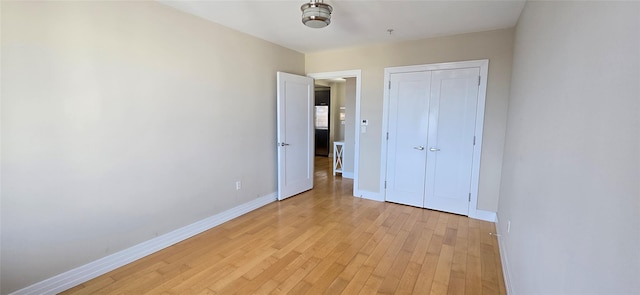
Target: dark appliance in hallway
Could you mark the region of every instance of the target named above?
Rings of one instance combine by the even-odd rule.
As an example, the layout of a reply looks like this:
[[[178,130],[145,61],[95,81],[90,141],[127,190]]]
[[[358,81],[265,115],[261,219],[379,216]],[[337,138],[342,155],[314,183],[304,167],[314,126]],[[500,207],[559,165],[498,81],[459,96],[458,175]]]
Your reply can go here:
[[[315,156],[321,156],[328,157],[330,149],[330,136],[329,132],[330,124],[330,89],[315,90],[315,105],[314,109],[315,113]]]

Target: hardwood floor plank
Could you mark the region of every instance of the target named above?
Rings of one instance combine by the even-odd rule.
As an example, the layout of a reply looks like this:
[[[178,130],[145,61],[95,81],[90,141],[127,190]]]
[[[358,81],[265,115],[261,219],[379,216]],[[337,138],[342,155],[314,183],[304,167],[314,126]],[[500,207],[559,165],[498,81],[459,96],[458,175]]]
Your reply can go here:
[[[85,286],[85,284],[79,285],[62,293],[63,294],[75,294],[79,295],[92,294],[96,294],[100,290],[109,285],[113,284],[115,281],[109,276],[104,275],[93,280],[92,283]]]
[[[425,258],[413,291],[414,294],[428,294],[432,287],[436,268],[439,257],[439,254],[428,253]]]
[[[344,250],[344,244],[337,244],[332,250],[331,254],[322,260],[304,279],[307,282],[313,285],[328,271],[333,267],[341,269],[335,274],[334,279],[344,268],[344,266],[336,263],[337,258],[341,256]],[[332,280],[327,283],[330,283],[333,279]]]
[[[401,278],[396,289],[395,294],[412,294],[415,285],[419,275],[420,274],[421,264],[413,262],[408,262],[406,269]]]
[[[349,281],[344,279],[338,276],[322,294],[331,295],[337,294],[341,294],[342,292],[346,287],[349,283]]]
[[[322,294],[340,274],[345,268],[345,266],[337,263],[332,263],[319,277],[315,278],[315,282],[310,282],[313,286],[308,290],[307,294]],[[306,281],[309,277],[309,274],[305,279]]]
[[[449,280],[447,293],[453,295],[461,295],[465,294],[466,286],[467,258],[468,242],[467,235],[461,234],[461,232],[468,232],[467,223],[463,222],[466,218],[459,218],[459,221],[457,225],[453,258],[451,266],[451,272]]]
[[[358,294],[364,295],[377,294],[377,290],[379,285],[383,282],[383,278],[374,275],[370,275],[368,280],[365,283],[363,287]]]
[[[307,292],[311,287],[312,286],[308,283],[304,281],[300,281],[291,291],[287,293],[293,295],[306,294]]]
[[[481,274],[482,270],[480,257],[467,253],[467,270],[465,278],[465,294],[470,295],[478,295],[482,294],[482,281]]]
[[[315,258],[311,257],[313,258],[308,259],[304,264],[297,269],[295,269],[291,276],[282,281],[278,287],[269,294],[289,294],[291,290],[299,284],[297,283],[303,282],[303,278],[320,262],[320,259]],[[295,292],[290,294],[296,294]]]
[[[276,289],[279,284],[279,283],[273,280],[269,280],[266,282],[258,289],[253,293],[251,294],[268,294],[275,289]],[[241,293],[236,293],[239,294],[243,294]]]
[[[208,288],[216,292],[222,290],[230,283],[235,280],[239,278],[247,272],[256,264],[270,256],[277,251],[276,249],[270,248],[266,250],[256,251],[258,253],[253,253],[249,255],[246,255],[247,259],[243,259],[243,263],[238,263],[235,270],[229,274],[223,277],[219,278],[209,285]]]
[[[350,244],[346,244],[343,254],[335,262],[343,265],[347,266],[352,260],[362,249],[367,242],[372,238],[373,234],[364,232],[362,232],[358,237],[353,240]]]
[[[447,292],[449,280],[451,273],[451,266],[454,252],[454,248],[449,245],[442,245],[433,280],[434,282],[431,290],[431,294],[446,294]]]
[[[394,294],[407,267],[412,253],[409,251],[400,250],[400,253],[398,253],[393,261],[393,263],[386,273],[384,279],[379,288],[377,293],[386,294]]]
[[[386,276],[389,270],[398,257],[398,253],[399,253],[408,235],[408,231],[400,231],[396,238],[392,240],[390,247],[388,247],[383,256],[379,259],[377,259],[377,263],[375,268],[373,274],[377,276],[382,277]]]
[[[450,217],[450,214],[438,214],[438,217],[435,230],[435,234],[441,236],[445,236],[449,217]]]
[[[70,289],[60,294],[332,294],[506,294],[497,239],[488,233],[495,232],[494,224],[457,215],[396,204],[372,201],[351,196],[353,181],[339,176],[332,176],[330,159],[317,158],[314,189],[280,202],[274,202],[151,255]]]
[[[349,283],[356,274],[368,257],[366,254],[358,253],[345,267],[335,280],[330,284],[330,286],[325,290],[324,294],[339,294],[347,287]]]
[[[413,252],[410,261],[421,265],[427,252],[429,246],[433,235],[433,230],[427,228],[423,228],[420,232],[420,235],[417,242],[416,247]],[[426,224],[421,222],[419,225],[422,226]]]
[[[226,290],[232,291],[239,294],[253,294],[257,290],[264,284],[270,281],[274,273],[279,272],[296,259],[301,255],[301,253],[295,252],[290,252],[282,258],[278,259],[271,257],[276,260],[267,267],[260,270],[258,275],[252,276],[252,270],[242,276],[249,281],[246,283],[241,285],[237,288],[227,288]],[[228,293],[224,291],[220,293]],[[270,292],[273,288],[269,290]]]
[[[350,294],[358,294],[362,289],[373,271],[373,267],[369,266],[363,264],[353,277],[347,286],[346,286],[341,294],[349,295]]]

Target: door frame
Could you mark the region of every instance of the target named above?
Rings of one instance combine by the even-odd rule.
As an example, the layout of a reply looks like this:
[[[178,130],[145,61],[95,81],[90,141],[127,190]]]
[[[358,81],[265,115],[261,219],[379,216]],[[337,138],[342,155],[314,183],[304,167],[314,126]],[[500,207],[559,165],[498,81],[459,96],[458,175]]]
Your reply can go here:
[[[476,127],[475,131],[476,143],[474,147],[473,156],[470,193],[471,193],[468,216],[472,218],[486,220],[495,220],[495,213],[477,209],[481,153],[483,140],[482,141],[486,96],[489,59],[476,60],[453,62],[439,63],[419,65],[394,67],[384,68],[384,75],[383,114],[382,121],[382,134],[380,181],[380,191],[384,200],[386,200],[386,191],[385,184],[387,165],[387,138],[388,126],[390,93],[389,88],[391,74],[399,73],[442,70],[472,68],[480,68],[480,83],[478,93],[478,102],[476,112]]]
[[[354,173],[353,177],[354,181],[353,190],[353,196],[361,196],[362,194],[359,188],[359,179],[360,139],[360,124],[359,124],[361,116],[360,112],[361,98],[361,87],[362,75],[361,70],[347,70],[343,71],[324,72],[312,73],[308,73],[307,76],[316,79],[325,79],[348,78],[356,78],[356,91],[355,122],[354,159]]]

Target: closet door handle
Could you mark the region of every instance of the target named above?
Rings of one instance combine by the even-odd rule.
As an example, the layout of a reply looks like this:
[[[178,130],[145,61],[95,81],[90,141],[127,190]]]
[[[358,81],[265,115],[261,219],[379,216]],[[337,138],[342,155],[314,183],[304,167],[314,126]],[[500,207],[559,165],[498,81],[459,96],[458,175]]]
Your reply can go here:
[[[440,149],[438,148],[433,148],[433,147],[428,150],[432,152],[440,151]]]
[[[423,146],[416,146],[418,147],[414,147],[414,149],[419,150],[423,150],[426,148]]]

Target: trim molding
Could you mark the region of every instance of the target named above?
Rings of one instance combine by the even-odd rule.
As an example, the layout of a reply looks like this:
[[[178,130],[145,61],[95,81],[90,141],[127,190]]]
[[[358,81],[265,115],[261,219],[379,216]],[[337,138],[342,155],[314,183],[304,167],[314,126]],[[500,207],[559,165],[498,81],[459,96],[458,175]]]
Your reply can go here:
[[[343,178],[354,179],[354,173],[352,172],[342,172],[342,176]]]
[[[476,209],[476,210],[471,209],[469,212],[468,217],[481,220],[492,222],[496,222],[496,220],[497,216],[495,212],[480,210]]]
[[[385,201],[384,197],[381,193],[377,192],[373,192],[361,190],[358,190],[355,196],[358,197],[362,198],[376,201],[383,202]]]
[[[502,232],[498,217],[496,216],[496,228],[498,235],[497,240],[498,238],[498,243],[500,256],[502,265],[503,273],[507,295],[513,294],[513,288],[511,278],[511,274],[508,261],[507,254],[507,249],[504,242],[505,233]]]
[[[163,249],[201,233],[230,220],[238,217],[275,201],[278,194],[274,192],[268,195],[253,200],[191,224],[165,234],[102,258],[42,281],[14,292],[10,295],[43,294],[56,294],[99,276]]]

